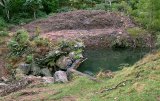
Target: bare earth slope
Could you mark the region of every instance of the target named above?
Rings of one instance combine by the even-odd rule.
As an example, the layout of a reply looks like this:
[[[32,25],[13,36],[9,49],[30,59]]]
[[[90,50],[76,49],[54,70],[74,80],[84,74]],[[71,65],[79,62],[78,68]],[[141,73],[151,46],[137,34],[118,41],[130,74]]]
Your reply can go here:
[[[63,38],[70,39],[80,38],[84,40],[85,44],[90,46],[93,45],[98,45],[105,44],[107,45],[105,38],[106,37],[108,37],[108,35],[123,34],[127,34],[125,30],[129,27],[134,27],[134,25],[128,17],[121,13],[108,12],[100,10],[90,10],[92,11],[86,10],[78,10],[80,11],[75,11],[64,13],[57,14],[44,19],[40,19],[27,24],[16,28],[13,28],[12,31],[14,31],[18,29],[23,27],[23,28],[27,29],[30,33],[34,33],[37,27],[40,31],[43,36],[51,38],[53,41],[59,39]],[[96,37],[96,41],[94,40]]]

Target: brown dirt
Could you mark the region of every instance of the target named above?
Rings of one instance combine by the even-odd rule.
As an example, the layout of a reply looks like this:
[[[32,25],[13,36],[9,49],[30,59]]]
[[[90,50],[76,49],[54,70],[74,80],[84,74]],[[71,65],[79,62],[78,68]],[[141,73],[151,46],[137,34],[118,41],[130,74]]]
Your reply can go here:
[[[13,28],[12,29],[11,31],[15,31],[20,28],[24,28],[28,30],[30,33],[34,33],[36,29],[40,29],[40,32],[42,36],[47,37],[54,41],[57,41],[57,39],[63,39],[61,38],[70,39],[75,39],[79,38],[83,40],[87,46],[93,46],[107,45],[107,41],[104,39],[107,39],[108,35],[123,34],[127,34],[125,30],[127,29],[125,28],[133,27],[135,26],[130,19],[130,18],[121,13],[110,12],[99,10],[78,10],[80,11],[75,11],[64,13],[57,14],[44,19],[39,19],[30,23],[26,24],[25,25]],[[97,38],[96,39],[96,40],[93,39]]]
[[[38,101],[36,100],[40,101],[44,101],[48,99],[47,97],[50,95],[55,95],[59,93],[60,92],[55,91],[54,89],[43,87],[35,87],[33,88],[27,88],[23,90],[13,93],[3,98],[4,101]]]
[[[9,76],[9,71],[6,69],[4,61],[2,57],[0,57],[0,79],[4,78],[3,79],[3,80],[8,78]]]

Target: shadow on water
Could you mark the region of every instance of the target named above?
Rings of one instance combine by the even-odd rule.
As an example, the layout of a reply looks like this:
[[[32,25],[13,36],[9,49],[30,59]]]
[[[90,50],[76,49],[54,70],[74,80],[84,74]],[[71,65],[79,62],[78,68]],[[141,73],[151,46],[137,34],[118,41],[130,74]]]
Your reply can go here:
[[[81,65],[78,69],[79,71],[84,72],[88,71],[94,73],[94,74],[100,71],[101,70],[107,70],[116,71],[121,69],[119,68],[125,65],[129,66],[132,65],[144,57],[144,55],[145,55],[150,52],[150,49],[85,49],[84,54],[85,57],[88,58],[85,62],[81,64]]]

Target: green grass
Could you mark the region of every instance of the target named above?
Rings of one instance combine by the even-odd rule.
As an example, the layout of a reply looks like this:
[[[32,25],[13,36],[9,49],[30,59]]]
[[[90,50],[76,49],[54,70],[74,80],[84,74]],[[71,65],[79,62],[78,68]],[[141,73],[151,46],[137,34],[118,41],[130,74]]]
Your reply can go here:
[[[60,91],[60,93],[56,95],[51,95],[47,96],[47,100],[59,100],[67,96],[73,96],[79,101],[157,101],[157,100],[160,95],[160,52],[158,52],[147,56],[143,59],[131,67],[124,68],[123,70],[116,72],[115,77],[111,79],[104,79],[103,82],[95,82],[83,77],[79,77],[75,79],[71,82],[66,84],[54,84],[48,85],[48,87],[53,88],[58,91]],[[115,86],[124,80],[131,80],[126,82],[125,81],[125,85],[109,91],[103,92],[105,93],[100,93],[100,91],[106,88],[111,88]]]

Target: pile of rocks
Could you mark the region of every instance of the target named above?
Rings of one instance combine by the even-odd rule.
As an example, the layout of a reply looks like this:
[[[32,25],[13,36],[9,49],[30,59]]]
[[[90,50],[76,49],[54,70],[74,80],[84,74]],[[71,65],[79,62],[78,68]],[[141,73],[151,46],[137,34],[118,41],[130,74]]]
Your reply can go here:
[[[48,55],[44,61],[45,63],[45,60],[49,61],[51,60],[49,63],[54,64],[54,66],[50,67],[45,66],[45,67],[37,65],[33,60],[33,62],[29,64],[25,63],[20,63],[17,69],[16,70],[15,77],[19,79],[20,78],[27,78],[35,80],[39,80],[43,82],[48,83],[60,82],[64,83],[68,82],[68,78],[69,74],[67,73],[67,69],[71,67],[73,67],[72,66],[76,60],[81,59],[83,59],[82,51],[78,52],[80,51],[77,52],[77,50],[69,50],[66,55],[62,54],[65,52],[62,50],[55,50],[51,52],[51,56],[49,53]],[[82,47],[84,47],[82,43],[77,43],[74,47],[78,49],[82,50]],[[53,57],[55,58],[51,58],[51,57]],[[53,62],[52,60],[50,59],[53,59]],[[43,64],[43,61],[42,62]]]

